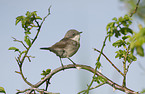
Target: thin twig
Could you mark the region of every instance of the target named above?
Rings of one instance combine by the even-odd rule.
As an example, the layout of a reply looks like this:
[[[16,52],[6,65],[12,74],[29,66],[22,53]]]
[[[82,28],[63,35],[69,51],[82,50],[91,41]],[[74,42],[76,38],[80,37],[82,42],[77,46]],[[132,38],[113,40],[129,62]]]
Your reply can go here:
[[[50,80],[49,78],[46,82],[46,87],[45,89],[47,92],[48,86],[50,84],[49,80]]]
[[[77,64],[68,57],[69,60],[75,65]]]
[[[103,53],[101,53],[102,52],[94,48],[94,50],[100,53],[104,56],[115,69],[123,76],[125,75],[115,66],[107,56]]]
[[[26,45],[22,42],[24,41],[17,40],[16,38],[12,37],[14,40],[13,41],[19,42],[27,49]]]
[[[98,85],[89,89],[90,90],[97,88],[105,84],[106,83],[102,83]],[[87,91],[88,90],[83,90],[79,92],[77,93],[80,94]]]
[[[15,61],[16,60],[18,64],[20,63],[18,59],[15,57]]]
[[[26,83],[30,86],[33,87],[35,86],[28,81],[27,80],[26,76],[25,78],[22,70],[22,67],[19,66],[20,70],[20,74],[22,77],[25,83]]]
[[[31,61],[30,56],[26,56],[28,59],[30,63]]]
[[[51,12],[50,13],[51,5],[48,9],[48,13],[43,19],[42,23],[39,25],[42,26],[42,25],[45,20],[50,14]]]
[[[39,23],[36,19],[34,14],[33,16],[35,19],[35,21],[38,27],[40,27]]]
[[[139,6],[140,0],[138,0],[137,5],[136,3],[136,8],[134,9],[135,10],[130,13],[130,17],[134,16],[132,15],[136,13]]]
[[[108,37],[108,35],[107,35],[104,40],[103,45],[101,49],[101,53],[99,55],[97,59],[97,62],[99,62],[101,55],[102,52],[103,54],[103,50],[105,46],[106,41]],[[89,94],[89,90],[92,85],[94,81],[93,78],[91,82],[88,86],[87,93],[88,94]],[[97,66],[95,67],[95,71],[93,77],[94,79],[95,75],[95,74],[97,70]]]
[[[123,83],[123,87],[126,87],[126,76],[127,72],[126,65],[127,57],[129,53],[130,46],[128,46],[125,57],[124,56],[123,66],[124,70]]]
[[[128,70],[133,61],[129,63],[126,69],[127,73],[128,71]]]

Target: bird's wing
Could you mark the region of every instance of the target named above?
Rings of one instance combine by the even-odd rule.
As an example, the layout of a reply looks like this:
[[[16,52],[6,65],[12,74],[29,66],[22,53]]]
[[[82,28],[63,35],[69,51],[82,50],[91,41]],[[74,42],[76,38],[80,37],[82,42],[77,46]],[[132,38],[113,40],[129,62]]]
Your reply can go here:
[[[65,38],[64,38],[52,46],[53,49],[53,47],[58,48],[65,48],[67,44],[69,39]]]

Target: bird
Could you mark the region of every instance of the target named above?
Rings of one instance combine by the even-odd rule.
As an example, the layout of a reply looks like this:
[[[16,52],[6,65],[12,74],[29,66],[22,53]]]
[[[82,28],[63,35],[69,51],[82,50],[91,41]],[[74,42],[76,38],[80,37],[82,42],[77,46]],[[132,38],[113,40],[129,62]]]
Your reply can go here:
[[[83,32],[80,32],[74,29],[69,29],[71,30],[68,30],[64,37],[64,38],[61,39],[61,40],[50,47],[43,47],[39,49],[44,50],[49,50],[51,52],[55,53],[60,59],[60,61],[63,68],[63,64],[61,58],[68,58],[75,66],[76,64],[69,58],[71,57],[77,52],[80,47],[80,34]]]

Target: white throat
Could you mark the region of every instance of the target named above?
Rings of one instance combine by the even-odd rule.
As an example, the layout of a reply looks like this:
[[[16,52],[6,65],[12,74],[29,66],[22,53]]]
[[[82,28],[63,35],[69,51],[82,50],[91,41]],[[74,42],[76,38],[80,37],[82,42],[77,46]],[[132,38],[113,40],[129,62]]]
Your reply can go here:
[[[76,35],[75,37],[71,38],[73,40],[77,42],[81,41],[80,40],[80,35]]]

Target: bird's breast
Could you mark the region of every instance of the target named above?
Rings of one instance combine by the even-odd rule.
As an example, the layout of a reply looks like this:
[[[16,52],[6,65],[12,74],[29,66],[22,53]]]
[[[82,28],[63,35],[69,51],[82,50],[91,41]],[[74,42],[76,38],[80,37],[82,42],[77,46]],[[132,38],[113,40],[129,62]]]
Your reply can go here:
[[[65,49],[64,47],[65,53],[67,56],[68,57],[70,57],[74,55],[78,50],[80,46],[80,43],[72,40],[66,47]]]

